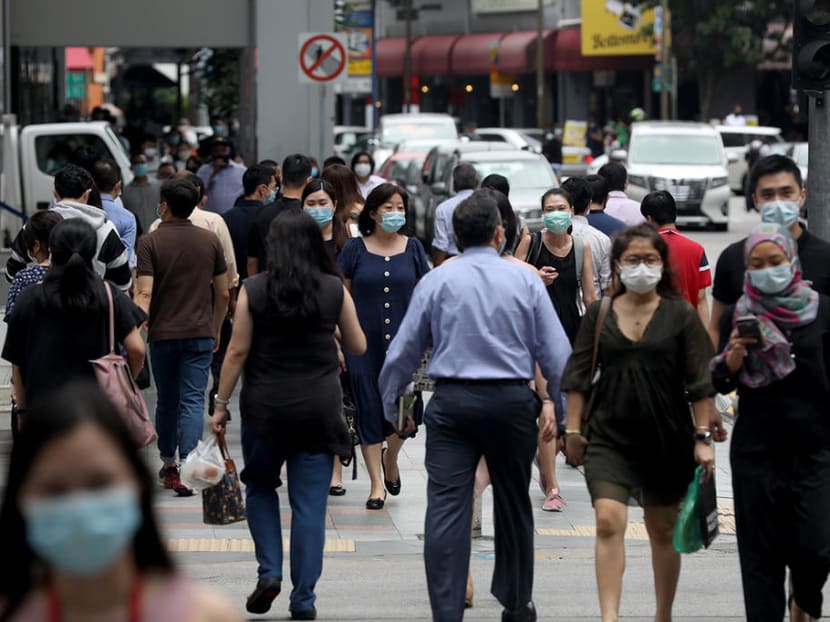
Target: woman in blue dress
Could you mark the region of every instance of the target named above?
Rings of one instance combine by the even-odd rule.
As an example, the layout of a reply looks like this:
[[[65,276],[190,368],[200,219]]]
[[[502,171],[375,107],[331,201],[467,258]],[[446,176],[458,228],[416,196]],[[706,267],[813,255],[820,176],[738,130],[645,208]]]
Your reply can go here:
[[[396,185],[385,183],[371,191],[359,219],[361,238],[350,239],[338,257],[337,262],[356,305],[359,320],[367,339],[367,352],[362,356],[345,355],[357,409],[357,420],[362,452],[371,480],[371,491],[366,504],[367,509],[379,510],[384,507],[387,492],[393,496],[399,494],[401,486],[397,460],[403,441],[384,417],[378,385],[378,378],[388,348],[404,316],[417,281],[429,270],[424,249],[419,241],[401,232],[406,223],[407,194]]]

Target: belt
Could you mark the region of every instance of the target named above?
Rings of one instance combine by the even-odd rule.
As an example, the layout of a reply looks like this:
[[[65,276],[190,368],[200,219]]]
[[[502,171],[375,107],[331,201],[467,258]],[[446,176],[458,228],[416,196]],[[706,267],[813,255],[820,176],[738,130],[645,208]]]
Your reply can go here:
[[[481,386],[527,386],[530,380],[524,379],[474,379],[452,378],[439,378],[435,380],[436,385],[451,384],[458,385]]]

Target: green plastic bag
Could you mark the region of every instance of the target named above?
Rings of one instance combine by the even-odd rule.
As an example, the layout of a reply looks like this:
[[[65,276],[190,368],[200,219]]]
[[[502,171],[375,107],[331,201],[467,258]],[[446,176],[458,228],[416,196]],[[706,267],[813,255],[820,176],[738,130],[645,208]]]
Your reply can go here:
[[[703,473],[702,467],[698,466],[696,470],[692,481],[689,486],[674,528],[673,539],[674,549],[679,553],[693,553],[703,548],[703,537],[700,518],[700,484]]]

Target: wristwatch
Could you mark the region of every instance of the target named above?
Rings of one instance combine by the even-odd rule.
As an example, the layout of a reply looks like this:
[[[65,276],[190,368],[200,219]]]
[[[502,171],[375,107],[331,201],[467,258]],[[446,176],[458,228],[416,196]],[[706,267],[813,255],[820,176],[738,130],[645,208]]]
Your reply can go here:
[[[218,404],[226,406],[230,403],[230,400],[221,399],[218,394],[215,394],[213,399],[216,404]]]
[[[701,442],[707,445],[712,445],[713,439],[712,435],[710,431],[704,432],[696,432],[694,436],[696,442]]]

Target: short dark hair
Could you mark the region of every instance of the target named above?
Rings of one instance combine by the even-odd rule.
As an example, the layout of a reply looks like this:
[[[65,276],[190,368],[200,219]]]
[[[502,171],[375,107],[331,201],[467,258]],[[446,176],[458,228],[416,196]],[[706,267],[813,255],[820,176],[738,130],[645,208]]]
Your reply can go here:
[[[576,215],[582,215],[586,213],[590,205],[591,195],[591,190],[586,180],[580,177],[570,177],[562,183],[562,188],[566,190],[571,198],[571,204]]]
[[[486,188],[482,186],[481,191],[489,193],[496,201],[500,213],[501,221],[505,231],[505,253],[512,253],[515,247],[518,230],[518,219],[507,196],[497,189],[490,187]]]
[[[55,191],[60,199],[75,199],[79,198],[88,190],[93,188],[94,182],[89,172],[85,169],[79,166],[71,164],[67,164],[61,170],[56,173],[54,181]]]
[[[366,199],[364,207],[360,214],[358,221],[358,226],[362,235],[367,236],[375,232],[376,223],[371,217],[372,213],[377,212],[378,208],[389,200],[395,195],[401,196],[404,206],[405,213],[409,222],[409,210],[408,193],[396,184],[388,183],[383,183],[374,188],[369,194]],[[406,229],[402,228],[399,233],[404,233]]]
[[[605,204],[609,193],[609,187],[607,181],[599,175],[589,175],[584,177],[585,182],[588,184],[590,195],[590,202],[596,204]]]
[[[334,155],[336,156],[331,156],[325,159],[323,163],[323,169],[325,169],[332,165],[336,164],[346,166],[346,161],[342,157]]]
[[[300,154],[290,154],[283,160],[282,169],[282,177],[285,187],[300,188],[305,186],[307,180],[311,175],[312,166],[311,161],[307,156]]]
[[[455,210],[452,219],[454,231],[460,247],[467,249],[478,246],[487,246],[492,239],[497,227],[501,222],[497,201],[489,190],[478,190],[465,200],[461,202]]]
[[[799,188],[803,188],[803,181],[800,170],[796,163],[790,158],[784,155],[778,154],[773,154],[759,159],[751,169],[749,181],[750,184],[749,189],[750,194],[754,194],[758,180],[762,177],[779,173],[791,173],[794,177]]]
[[[373,173],[376,167],[376,163],[373,157],[369,152],[365,151],[360,151],[355,154],[352,158],[350,163],[350,167],[353,171],[358,161],[362,156],[366,156],[368,159]]]
[[[617,233],[612,240],[610,263],[613,275],[612,280],[613,297],[625,293],[626,289],[620,280],[618,267],[622,256],[634,239],[644,239],[650,242],[660,255],[663,265],[661,278],[656,287],[657,293],[663,298],[678,298],[678,293],[673,282],[673,273],[669,260],[669,251],[667,243],[654,227],[644,224],[627,228]]]
[[[272,159],[264,159],[257,163],[260,165],[269,167],[274,168],[278,167],[278,162]]]
[[[456,192],[463,190],[472,190],[476,189],[479,183],[479,177],[477,172],[473,165],[465,162],[463,162],[455,166],[452,173],[453,184],[453,188]]]
[[[255,164],[248,168],[243,175],[243,191],[246,196],[254,193],[260,185],[270,186],[270,182],[275,176],[274,168],[261,164]]]
[[[31,216],[27,221],[22,231],[23,240],[27,249],[33,248],[35,243],[39,242],[44,249],[48,248],[50,234],[55,225],[61,221],[62,217],[58,212],[50,210],[40,210]]]
[[[569,205],[573,208],[573,200],[570,193],[566,189],[562,187],[555,188],[548,189],[541,197],[540,202],[541,209],[544,210],[545,201],[548,197],[553,196],[562,196],[567,201]]]
[[[658,226],[662,226],[675,223],[677,218],[677,209],[674,197],[668,191],[663,190],[652,192],[645,196],[641,203],[640,210],[642,215],[647,218],[651,217]]]
[[[199,201],[199,194],[197,189],[193,182],[188,179],[182,178],[173,178],[165,180],[160,189],[160,197],[163,202],[166,202],[173,216],[184,219],[189,217],[192,213]]]
[[[627,180],[627,172],[624,166],[617,162],[609,162],[601,167],[598,172],[598,175],[604,178],[607,182],[609,191],[624,191]]]
[[[98,160],[93,166],[92,174],[94,182],[100,191],[106,193],[110,193],[114,189],[118,182],[122,181],[122,177],[120,169],[112,160],[106,159],[102,160]]]
[[[171,161],[166,161],[168,162],[162,162],[158,165],[157,174],[162,168],[166,167],[170,167],[172,168],[174,172],[178,172],[178,169],[175,163]]]
[[[199,176],[192,172],[187,170],[183,170],[176,173],[175,178],[184,179],[191,182],[197,190],[198,196],[197,204],[201,202],[205,195],[206,190],[204,182]]]
[[[491,188],[500,192],[506,197],[509,197],[510,189],[509,181],[505,176],[494,173],[486,176],[481,183],[481,188]]]

